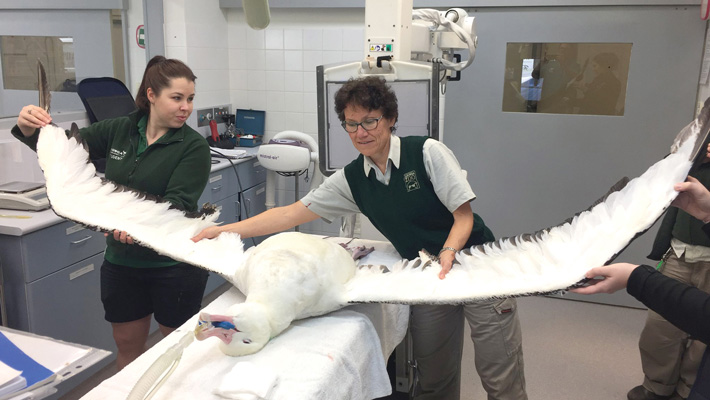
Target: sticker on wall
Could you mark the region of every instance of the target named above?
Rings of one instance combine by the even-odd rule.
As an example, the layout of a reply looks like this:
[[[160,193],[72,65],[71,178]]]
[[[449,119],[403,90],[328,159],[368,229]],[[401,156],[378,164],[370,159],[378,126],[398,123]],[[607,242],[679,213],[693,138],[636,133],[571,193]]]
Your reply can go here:
[[[145,49],[145,29],[144,25],[139,25],[136,30],[136,42],[139,47],[143,49]]]

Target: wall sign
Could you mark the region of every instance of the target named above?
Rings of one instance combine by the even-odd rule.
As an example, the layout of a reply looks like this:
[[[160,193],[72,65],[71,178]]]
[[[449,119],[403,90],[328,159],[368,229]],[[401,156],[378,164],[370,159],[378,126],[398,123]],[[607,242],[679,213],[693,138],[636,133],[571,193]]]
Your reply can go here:
[[[145,49],[145,29],[144,25],[139,25],[136,30],[136,42],[139,47],[143,49]]]

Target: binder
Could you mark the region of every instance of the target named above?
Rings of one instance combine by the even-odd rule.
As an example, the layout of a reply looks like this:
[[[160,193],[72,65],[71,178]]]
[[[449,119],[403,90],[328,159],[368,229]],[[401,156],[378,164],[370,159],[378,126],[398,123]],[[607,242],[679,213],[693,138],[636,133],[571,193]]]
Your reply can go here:
[[[10,367],[21,372],[21,376],[27,381],[25,387],[20,389],[39,387],[49,383],[56,379],[56,374],[52,371],[39,363],[25,353],[12,342],[4,333],[0,331],[0,361]],[[20,391],[13,392],[16,394]]]

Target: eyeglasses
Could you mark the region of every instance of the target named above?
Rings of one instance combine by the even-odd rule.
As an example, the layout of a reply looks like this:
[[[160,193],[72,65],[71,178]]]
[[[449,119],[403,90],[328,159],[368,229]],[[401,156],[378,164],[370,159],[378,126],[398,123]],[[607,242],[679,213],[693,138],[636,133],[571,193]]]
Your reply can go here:
[[[349,133],[353,133],[357,131],[358,126],[362,126],[363,130],[369,131],[373,130],[377,128],[379,121],[385,116],[382,116],[378,118],[369,118],[359,123],[351,121],[343,121],[341,124],[344,129]]]

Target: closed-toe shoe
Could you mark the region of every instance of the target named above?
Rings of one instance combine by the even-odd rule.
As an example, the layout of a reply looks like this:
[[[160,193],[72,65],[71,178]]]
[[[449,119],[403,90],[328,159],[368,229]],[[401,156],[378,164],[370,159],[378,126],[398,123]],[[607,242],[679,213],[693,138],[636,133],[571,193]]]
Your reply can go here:
[[[628,400],[668,400],[672,397],[669,395],[664,396],[656,394],[646,389],[643,385],[638,385],[640,386],[635,387],[628,392],[627,397]]]

